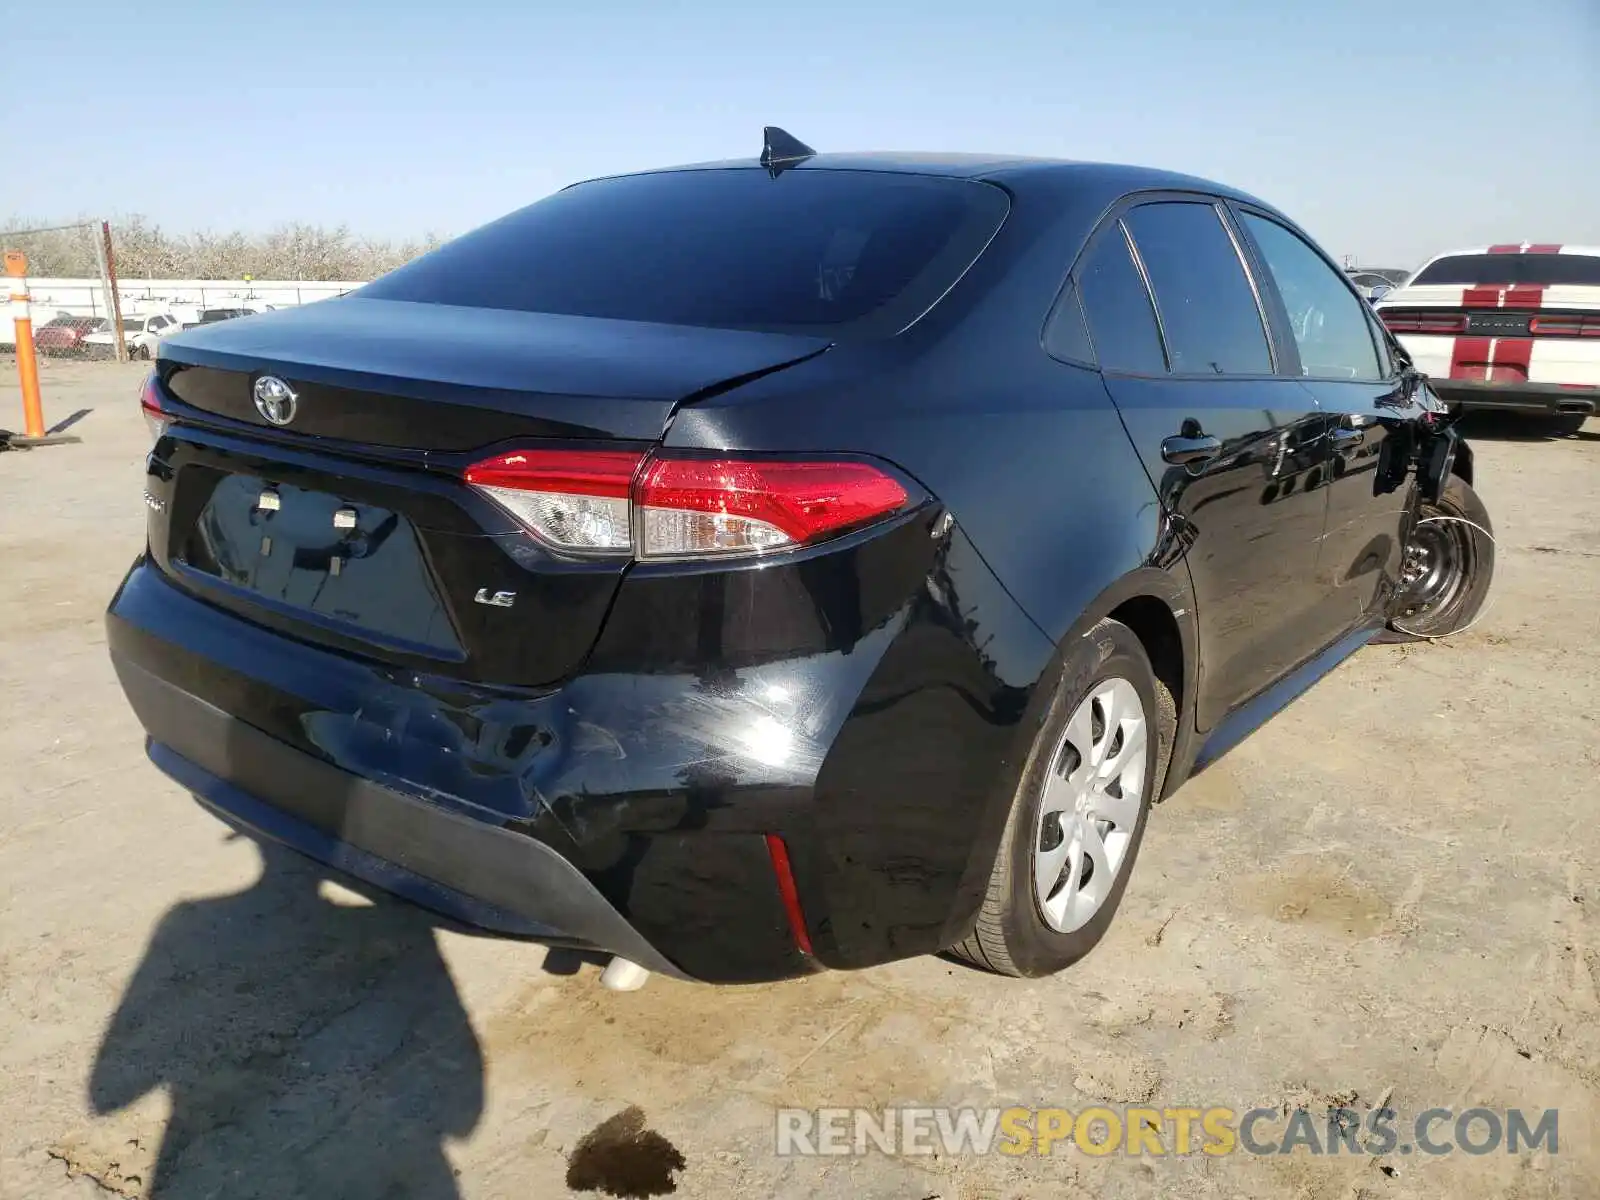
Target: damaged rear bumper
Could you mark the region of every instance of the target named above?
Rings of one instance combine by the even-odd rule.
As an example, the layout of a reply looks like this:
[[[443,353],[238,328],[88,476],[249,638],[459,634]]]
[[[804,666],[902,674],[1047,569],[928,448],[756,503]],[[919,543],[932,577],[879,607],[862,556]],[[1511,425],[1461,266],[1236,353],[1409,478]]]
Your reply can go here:
[[[730,806],[709,819],[692,815],[694,774],[684,763],[706,750],[688,731],[696,716],[714,727],[717,702],[700,696],[669,705],[659,680],[516,695],[444,685],[285,639],[190,597],[143,563],[134,568],[113,602],[106,621],[112,660],[126,696],[147,734],[151,761],[224,820],[459,921],[494,932],[621,955],[655,972],[718,983],[790,977],[819,969],[796,945],[765,838],[810,791],[768,769],[768,787],[749,790],[754,807]],[[629,695],[653,695],[654,725],[622,730],[598,692],[619,704]]]
[[[682,972],[633,929],[578,870],[543,843],[443,809],[350,774],[285,745],[120,656],[113,661],[126,695],[149,735],[150,760],[228,824],[254,836],[273,839],[348,874],[442,914],[493,932],[600,949],[626,957],[652,971],[682,976]]]
[[[884,530],[754,571],[705,574],[674,567],[632,571],[583,670],[556,687],[524,688],[481,682],[307,644],[212,605],[183,589],[148,559],[136,561],[106,614],[110,656],[150,740],[152,760],[227,820],[436,910],[493,931],[595,947],[665,973],[716,983],[770,980],[936,952],[966,936],[980,906],[1031,734],[1028,699],[1056,649],[1007,594],[957,527],[940,537],[933,509]]]

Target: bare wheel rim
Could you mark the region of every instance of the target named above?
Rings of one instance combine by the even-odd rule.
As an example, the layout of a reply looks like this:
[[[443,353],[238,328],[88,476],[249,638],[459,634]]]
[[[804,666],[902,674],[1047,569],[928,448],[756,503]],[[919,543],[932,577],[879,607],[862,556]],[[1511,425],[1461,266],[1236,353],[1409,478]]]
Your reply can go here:
[[[1414,623],[1418,618],[1431,619],[1448,611],[1464,598],[1477,567],[1477,552],[1471,527],[1448,512],[1424,509],[1416,529],[1412,546],[1408,548],[1402,570],[1402,617]]]
[[[1035,899],[1044,922],[1056,932],[1069,933],[1085,926],[1103,906],[1125,867],[1144,799],[1149,724],[1138,692],[1128,680],[1113,678],[1097,683],[1074,711],[1053,754],[1045,781],[1034,838],[1033,870]]]

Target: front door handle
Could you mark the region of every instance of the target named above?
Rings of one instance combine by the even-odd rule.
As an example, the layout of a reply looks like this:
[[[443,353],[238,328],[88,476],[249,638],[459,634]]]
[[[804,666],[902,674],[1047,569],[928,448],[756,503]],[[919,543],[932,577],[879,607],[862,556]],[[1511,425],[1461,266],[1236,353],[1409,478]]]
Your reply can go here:
[[[1222,443],[1216,436],[1202,434],[1198,436],[1170,436],[1164,439],[1161,445],[1161,453],[1163,460],[1172,465],[1188,465],[1208,461],[1219,456],[1222,451]]]

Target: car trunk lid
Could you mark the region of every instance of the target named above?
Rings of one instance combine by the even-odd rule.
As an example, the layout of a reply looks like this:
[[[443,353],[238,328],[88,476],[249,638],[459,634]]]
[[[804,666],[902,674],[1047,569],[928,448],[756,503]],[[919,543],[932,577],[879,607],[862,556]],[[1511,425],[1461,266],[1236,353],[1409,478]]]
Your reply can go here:
[[[195,328],[163,344],[162,359],[176,369],[170,385],[180,400],[218,415],[266,426],[250,395],[255,379],[271,373],[287,381],[300,397],[291,427],[297,434],[388,447],[430,450],[474,448],[501,436],[657,439],[676,403],[708,389],[812,356],[830,343],[819,337],[668,325],[388,300],[366,300],[358,295]]]
[[[346,298],[209,326],[162,343],[157,386],[173,421],[148,465],[152,557],[182,587],[289,636],[396,665],[484,682],[537,686],[560,681],[578,668],[593,644],[628,563],[627,558],[574,558],[552,552],[461,478],[467,465],[507,445],[599,441],[642,448],[659,440],[677,403],[820,353],[830,343],[818,338]],[[267,376],[280,380],[294,396],[293,412],[254,403],[256,383]]]

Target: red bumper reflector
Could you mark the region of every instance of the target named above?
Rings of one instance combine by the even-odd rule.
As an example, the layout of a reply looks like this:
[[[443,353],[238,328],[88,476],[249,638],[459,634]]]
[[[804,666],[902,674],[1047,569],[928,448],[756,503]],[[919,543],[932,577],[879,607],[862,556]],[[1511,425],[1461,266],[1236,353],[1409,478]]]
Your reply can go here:
[[[781,836],[774,834],[766,834],[766,841],[772,861],[778,888],[795,942],[800,951],[810,957],[813,953],[812,944],[806,926],[786,845]]]

